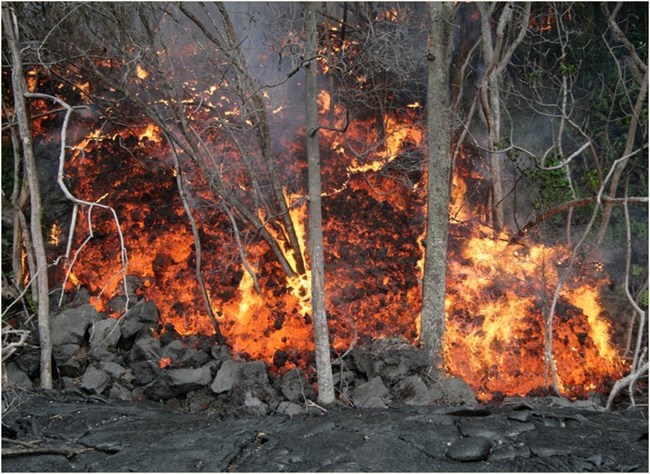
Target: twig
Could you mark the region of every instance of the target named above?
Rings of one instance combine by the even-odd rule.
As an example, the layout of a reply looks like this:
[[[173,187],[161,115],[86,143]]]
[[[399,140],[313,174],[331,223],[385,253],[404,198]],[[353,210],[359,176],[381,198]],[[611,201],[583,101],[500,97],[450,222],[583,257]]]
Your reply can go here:
[[[93,451],[95,450],[92,448],[50,448],[46,447],[40,448],[2,448],[2,456],[18,456],[31,455],[54,454],[64,455],[68,459],[84,452]]]
[[[622,378],[615,383],[609,395],[605,408],[607,411],[611,410],[612,405],[615,398],[621,390],[630,385],[635,381],[642,375],[647,372],[649,365],[647,361],[635,371]]]
[[[67,145],[67,131],[70,118],[74,108],[64,101],[57,97],[46,94],[36,93],[25,93],[26,98],[38,98],[51,100],[62,106],[66,111],[60,134],[61,138],[59,161],[59,166],[57,176],[57,181],[65,196],[76,205],[86,205],[90,207],[89,212],[89,231],[91,235],[87,238],[84,244],[92,237],[92,228],[90,220],[90,215],[93,207],[96,206],[108,210],[112,213],[116,226],[120,243],[122,266],[122,275],[125,297],[125,313],[129,308],[129,298],[126,281],[128,264],[128,257],[120,222],[116,212],[113,207],[96,202],[86,201],[75,197],[69,190],[63,179],[65,163],[65,156]],[[73,266],[70,265],[66,274],[66,281]],[[69,258],[68,254],[65,258]]]
[[[246,256],[244,247],[241,241],[240,234],[234,215],[231,208],[226,201],[223,201],[223,205],[230,220],[233,230],[237,246],[239,250],[240,257],[244,268],[251,277],[253,281],[254,286],[258,294],[261,295],[262,294],[256,274],[248,262]]]
[[[329,411],[327,409],[323,407],[308,399],[306,399],[306,405],[309,407],[314,407],[326,413]]]
[[[196,222],[186,196],[183,179],[182,171],[176,148],[174,142],[169,135],[165,133],[168,142],[172,148],[172,154],[174,161],[176,172],[176,181],[180,196],[187,216],[190,221],[194,239],[195,255],[195,273],[197,281],[203,297],[208,314],[213,324],[217,338],[222,342],[225,340],[222,334],[211,303],[210,297],[205,286],[202,274],[201,258],[202,250],[200,235]]]

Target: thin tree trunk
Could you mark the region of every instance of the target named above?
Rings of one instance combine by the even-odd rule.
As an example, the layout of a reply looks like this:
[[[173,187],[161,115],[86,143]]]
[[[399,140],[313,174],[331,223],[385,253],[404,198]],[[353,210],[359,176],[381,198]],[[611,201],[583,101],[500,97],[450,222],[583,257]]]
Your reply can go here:
[[[37,272],[31,276],[36,279],[36,290],[38,297],[38,323],[40,346],[40,383],[42,388],[52,389],[52,367],[51,360],[52,348],[50,336],[49,292],[48,267],[44,240],[41,225],[42,208],[39,183],[33,149],[31,124],[25,95],[27,87],[23,71],[18,41],[17,20],[10,6],[9,7],[2,10],[2,17],[5,34],[11,55],[12,63],[12,83],[15,113],[22,149],[25,166],[25,172],[30,192],[30,221],[32,239],[36,260]]]
[[[497,24],[493,43],[492,22],[492,14],[495,10],[497,3],[477,3],[481,14],[481,39],[485,72],[478,91],[482,108],[487,124],[487,146],[488,150],[492,191],[492,210],[495,230],[501,230],[505,224],[503,181],[501,166],[503,154],[497,151],[501,137],[501,99],[500,88],[504,71],[516,48],[523,40],[528,29],[528,21],[531,7],[529,2],[523,6],[524,11],[520,13],[517,36],[511,41],[506,50],[506,29],[508,25],[513,23],[513,16],[515,12],[515,3],[509,2],[504,5]]]
[[[428,92],[427,91],[428,142],[427,216],[425,246],[425,261],[424,268],[420,342],[432,366],[439,367],[443,364],[442,347],[445,324],[445,286],[447,246],[448,211],[450,193],[450,175],[452,160],[450,145],[450,108],[449,99],[450,29],[453,7],[450,2],[431,2],[429,6],[430,24],[429,49],[427,57],[429,61]]]
[[[638,94],[627,132],[627,138],[623,156],[629,155],[634,150],[636,135],[643,107],[646,101],[648,89],[648,72],[646,68],[644,79]],[[615,198],[622,174],[630,158],[619,162],[611,180],[608,195],[609,198]],[[612,203],[607,203],[604,207],[602,220],[599,229],[597,242],[599,246],[603,242],[607,230],[613,209]]]
[[[286,273],[291,277],[293,273],[305,274],[305,267],[300,250],[300,244],[291,217],[280,179],[275,168],[271,146],[271,137],[266,108],[260,92],[260,88],[255,85],[240,47],[240,41],[237,36],[225,5],[221,2],[215,2],[220,14],[225,32],[225,37],[211,32],[202,21],[181,4],[180,9],[189,19],[197,25],[206,36],[228,56],[237,75],[238,81],[238,91],[242,100],[243,108],[246,117],[253,125],[263,161],[268,171],[273,191],[274,197],[279,209],[278,215],[281,217],[284,233],[294,254],[296,268]],[[204,4],[201,4],[207,18],[211,18]]]
[[[313,59],[305,64],[306,82],[306,146],[308,165],[309,220],[308,224],[309,238],[309,251],[311,268],[312,302],[312,316],[314,327],[314,334],[317,372],[318,380],[318,402],[325,404],[333,403],[335,399],[330,354],[329,334],[325,304],[325,286],[323,240],[321,205],[321,175],[319,145],[317,97],[317,62]],[[318,36],[315,12],[316,4],[311,2],[305,4],[306,11],[305,16],[307,41],[306,46],[306,58],[315,58],[317,54],[318,42]]]
[[[172,154],[176,170],[176,180],[180,198],[181,198],[186,214],[190,222],[194,239],[195,255],[195,271],[196,279],[205,303],[207,313],[213,324],[217,341],[221,343],[225,343],[225,338],[222,333],[217,319],[212,307],[211,301],[203,279],[202,264],[202,245],[199,230],[191,208],[188,202],[184,186],[183,174],[176,149],[172,140],[167,136],[169,145],[172,147]]]

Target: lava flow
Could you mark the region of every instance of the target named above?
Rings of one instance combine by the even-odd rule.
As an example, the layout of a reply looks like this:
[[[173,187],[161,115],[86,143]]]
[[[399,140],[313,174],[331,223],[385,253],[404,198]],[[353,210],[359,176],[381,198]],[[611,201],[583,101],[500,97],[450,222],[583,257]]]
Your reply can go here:
[[[475,390],[479,398],[487,400],[497,393],[506,395],[540,393],[543,388],[552,386],[552,365],[556,368],[557,387],[562,394],[573,397],[585,397],[606,380],[621,377],[624,366],[610,339],[612,330],[599,301],[600,288],[609,282],[599,262],[577,261],[575,274],[562,287],[553,314],[552,301],[561,274],[569,269],[570,251],[561,245],[552,246],[526,241],[514,244],[505,230],[495,237],[492,229],[475,221],[465,208],[467,185],[456,178],[450,212],[456,222],[451,224],[447,277],[445,362],[449,372],[463,377]],[[552,313],[552,336],[547,328]]]
[[[362,166],[337,139],[336,133],[323,132],[324,176],[327,191],[323,196],[328,309],[334,350],[343,351],[357,338],[362,342],[376,338],[400,336],[417,341],[421,274],[423,212],[422,170],[410,169],[407,177],[395,163],[422,150],[423,131],[413,124],[411,115],[403,115],[404,125],[388,121],[400,132],[401,142],[393,141],[373,158],[384,165]],[[496,393],[525,395],[550,385],[545,322],[558,276],[569,256],[566,248],[532,243],[511,244],[505,232],[495,237],[493,230],[474,221],[464,195],[467,185],[459,174],[454,178],[447,280],[447,326],[444,352],[448,372],[465,378],[484,401]],[[181,334],[214,333],[195,280],[193,236],[176,188],[175,171],[169,161],[169,153],[154,126],[98,137],[95,131],[77,147],[68,167],[78,195],[112,205],[119,214],[129,258],[128,273],[144,279],[144,296],[157,304],[163,324]],[[308,275],[288,281],[265,243],[249,233],[244,243],[247,260],[259,281],[260,293],[256,291],[251,274],[243,267],[229,220],[222,210],[210,202],[210,193],[197,170],[190,171],[194,210],[201,226],[204,257],[204,276],[221,331],[236,352],[287,367],[308,365],[312,349]],[[552,351],[560,392],[573,397],[585,396],[605,380],[621,376],[623,367],[610,341],[610,329],[598,301],[599,287],[606,282],[605,274],[594,272],[568,280],[560,294],[553,321]],[[120,278],[119,246],[115,224],[106,211],[94,209],[93,236],[74,265],[68,291],[75,285],[87,288],[99,308],[119,314]],[[305,250],[306,204],[290,196],[291,214]],[[86,219],[78,219],[78,243],[88,234]],[[348,130],[352,140],[370,126],[361,124]],[[298,143],[292,149],[298,158],[302,150]],[[466,152],[461,160],[472,160]]]
[[[464,150],[457,164],[450,207],[449,248],[447,259],[447,321],[444,348],[446,371],[464,378],[484,401],[497,394],[522,395],[543,391],[555,382],[561,393],[571,397],[584,397],[603,383],[621,376],[625,368],[611,341],[611,330],[599,301],[600,289],[608,279],[592,262],[580,260],[554,301],[553,295],[570,259],[569,250],[559,245],[547,245],[527,239],[513,245],[506,230],[499,233],[479,222],[479,206],[467,199],[467,187],[480,182],[480,175],[472,170],[473,154]],[[327,306],[333,350],[338,353],[377,338],[400,337],[418,343],[425,213],[426,151],[425,108],[412,99],[382,115],[354,116],[341,103],[333,104],[325,89],[319,96],[323,124],[333,115],[334,120],[320,132],[323,191],[323,216]],[[87,290],[98,309],[118,318],[124,311],[123,273],[129,275],[136,292],[155,303],[160,313],[161,329],[183,335],[216,333],[197,282],[195,237],[182,201],[172,147],[158,126],[146,123],[132,128],[111,126],[75,130],[65,170],[71,191],[79,198],[112,207],[119,220],[119,230],[112,213],[99,207],[82,207],[74,228],[73,258],[57,278],[67,277],[65,291]],[[185,199],[196,222],[202,253],[202,277],[220,330],[235,353],[271,363],[280,370],[296,366],[310,367],[313,350],[306,226],[306,169],[303,128],[297,126],[290,100],[278,104],[265,97],[274,126],[272,151],[285,186],[283,190],[301,249],[279,248],[293,269],[299,257],[307,262],[307,271],[289,278],[266,240],[214,192],[199,166],[179,151]],[[258,202],[260,188],[269,189],[270,175],[261,173],[255,183],[246,170],[264,169],[244,139],[253,124],[221,84],[193,85],[190,89],[214,114],[209,120],[192,104],[192,121],[212,124],[203,128],[202,143],[213,152],[209,162],[263,223],[278,217]],[[58,222],[50,245],[60,252],[66,247],[66,222]],[[282,227],[269,224],[267,231],[285,244]],[[136,72],[138,81],[153,81],[153,74],[140,67]],[[44,123],[37,133],[54,136],[59,130],[46,132]],[[121,238],[128,260],[123,259]],[[155,89],[145,89],[153,98]]]

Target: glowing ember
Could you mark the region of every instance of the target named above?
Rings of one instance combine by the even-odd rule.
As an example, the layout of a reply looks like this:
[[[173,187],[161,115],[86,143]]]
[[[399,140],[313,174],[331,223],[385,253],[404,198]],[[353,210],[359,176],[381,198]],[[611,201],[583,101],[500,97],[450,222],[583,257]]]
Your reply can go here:
[[[527,242],[522,245],[511,245],[506,231],[494,238],[492,229],[474,222],[452,226],[447,279],[447,327],[445,347],[447,369],[468,381],[481,399],[488,400],[497,392],[507,395],[524,395],[553,384],[547,378],[545,329],[559,275],[569,258],[569,250],[560,246],[548,246]],[[565,282],[553,318],[552,354],[557,369],[558,387],[563,394],[572,397],[583,397],[605,380],[621,377],[624,368],[619,355],[611,344],[611,330],[599,301],[599,288],[607,282],[603,275],[594,275],[587,281],[578,276]],[[467,185],[455,178],[450,213],[460,221],[469,218],[463,207]]]
[[[506,230],[495,236],[492,229],[477,222],[477,211],[466,195],[472,180],[478,179],[465,165],[473,158],[463,152],[452,185],[447,283],[447,325],[444,350],[447,371],[465,378],[484,401],[496,393],[525,395],[550,387],[548,349],[557,370],[558,388],[567,396],[582,397],[608,379],[619,377],[624,369],[611,342],[611,331],[599,301],[600,287],[607,281],[603,274],[567,279],[554,310],[551,341],[546,340],[552,297],[569,256],[566,248],[526,241],[513,245]],[[422,127],[423,106],[412,99],[398,111],[370,117],[354,117],[324,90],[317,96],[322,123],[329,123],[319,133],[322,144],[323,216],[327,304],[333,349],[343,353],[352,343],[397,336],[418,341],[423,262],[426,132]],[[116,301],[123,294],[122,275],[139,277],[138,295],[156,303],[164,332],[213,335],[215,330],[196,282],[194,236],[177,189],[177,172],[161,130],[151,123],[136,127],[90,130],[70,143],[66,174],[76,195],[88,201],[101,201],[117,210],[128,256],[128,268],[122,268],[120,241],[112,214],[101,209],[82,210],[76,224],[74,248],[79,248],[90,234],[68,278],[66,291],[86,287],[98,309],[119,317]],[[182,172],[189,202],[201,234],[203,275],[221,331],[235,352],[287,368],[312,365],[311,293],[306,228],[308,204],[305,199],[303,133],[278,125],[277,166],[296,178],[284,192],[300,244],[300,256],[287,248],[280,249],[293,269],[301,256],[308,270],[289,279],[258,232],[242,226],[243,245],[235,244],[233,225],[196,165],[185,158]],[[253,186],[247,178],[240,145],[224,128],[226,121],[246,130],[254,125],[237,99],[219,86],[192,84],[186,88],[196,104],[198,96],[218,112],[200,136],[206,148],[215,151],[211,165],[227,176],[233,191],[249,197]],[[290,105],[276,103],[267,110],[280,122],[289,118]],[[263,223],[278,218],[261,206],[254,210]],[[270,224],[268,230],[284,243],[283,230]],[[52,228],[51,245],[59,245],[60,228]],[[141,81],[150,75],[138,65],[135,73]],[[169,367],[170,359],[160,359],[160,368]],[[199,108],[191,120],[202,120]]]

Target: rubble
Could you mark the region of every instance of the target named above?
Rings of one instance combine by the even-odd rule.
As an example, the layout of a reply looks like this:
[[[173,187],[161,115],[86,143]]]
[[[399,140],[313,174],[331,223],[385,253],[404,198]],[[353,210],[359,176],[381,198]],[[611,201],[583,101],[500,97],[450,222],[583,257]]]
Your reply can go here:
[[[56,388],[119,401],[138,401],[147,400],[165,404],[171,409],[192,412],[203,412],[219,416],[266,416],[275,412],[292,416],[310,412],[316,405],[317,393],[313,368],[283,367],[242,359],[228,347],[207,336],[181,336],[168,326],[162,334],[158,311],[153,303],[137,299],[132,301],[131,309],[119,319],[108,318],[86,302],[53,315],[53,357],[55,362]],[[356,346],[344,357],[334,361],[335,390],[341,403],[359,409],[371,409],[405,406],[454,406],[477,407],[478,403],[472,390],[463,380],[430,370],[422,351],[400,338],[380,339]],[[11,386],[31,389],[38,385],[37,361],[27,349],[25,361],[18,357],[7,365],[6,372]],[[497,443],[490,431],[472,429],[471,425],[464,424],[460,429],[465,437],[484,437]],[[600,406],[594,401],[558,401],[573,406],[589,408]],[[516,398],[504,400],[516,404]],[[512,416],[523,416],[521,411]]]

